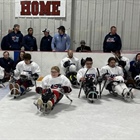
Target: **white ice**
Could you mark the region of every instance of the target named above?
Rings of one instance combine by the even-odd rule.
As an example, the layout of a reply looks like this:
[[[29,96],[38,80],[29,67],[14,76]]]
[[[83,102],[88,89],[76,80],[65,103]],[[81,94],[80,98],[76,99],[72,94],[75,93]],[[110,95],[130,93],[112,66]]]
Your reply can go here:
[[[8,88],[3,88],[5,89],[0,89],[0,95],[2,96],[0,102],[0,140],[140,140],[140,92],[137,90],[133,90],[135,98],[133,102],[131,103],[124,102],[121,98],[110,96],[106,90],[103,94],[101,99],[93,104],[88,103],[85,98],[83,92],[80,99],[77,98],[79,90],[75,88],[70,96],[73,100],[73,104],[70,104],[69,100],[65,97],[56,105],[53,111],[49,114],[45,115],[37,111],[37,109],[32,103],[40,96],[34,93],[34,89],[30,92],[18,99],[14,99],[8,95]]]

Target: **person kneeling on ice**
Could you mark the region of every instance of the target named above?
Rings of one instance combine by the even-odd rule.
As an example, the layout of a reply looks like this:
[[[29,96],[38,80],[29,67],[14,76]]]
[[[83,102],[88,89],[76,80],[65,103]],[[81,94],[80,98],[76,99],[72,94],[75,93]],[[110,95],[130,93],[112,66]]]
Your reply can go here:
[[[77,81],[76,74],[77,76],[77,71],[78,71],[80,66],[78,65],[80,65],[79,60],[79,59],[73,56],[73,51],[71,50],[68,51],[68,56],[66,58],[62,59],[61,64],[61,66],[63,69],[67,78],[70,80],[71,84],[75,87],[79,87],[79,85]]]
[[[16,82],[12,82],[9,84],[10,92],[11,90],[11,95],[18,96],[25,94],[27,89],[32,86],[35,85],[35,82],[38,78],[40,73],[40,69],[38,65],[39,64],[35,64],[37,63],[31,61],[31,55],[29,53],[25,53],[23,57],[24,57],[24,60],[18,63],[15,70],[14,69],[13,77],[18,77],[18,80],[14,81]]]
[[[107,90],[112,94],[116,96],[119,95],[123,96],[125,100],[130,99],[132,99],[132,94],[131,89],[130,91],[124,82],[124,77],[123,79],[124,74],[122,68],[118,66],[116,66],[116,59],[114,57],[110,57],[108,60],[108,65],[103,67],[102,67],[100,72],[102,76],[105,81],[104,84],[104,88],[105,86]]]
[[[41,97],[34,103],[40,111],[44,111],[45,112],[49,110],[52,110],[55,105],[61,100],[64,95],[66,95],[67,98],[72,101],[68,96],[68,94],[72,91],[71,86],[71,84],[68,78],[63,75],[60,74],[60,70],[59,67],[55,66],[51,68],[51,74],[46,76],[46,77],[43,78],[42,83],[42,87],[37,87],[36,90],[37,93],[41,94]]]
[[[80,84],[81,82],[81,86],[80,93],[81,91],[82,87],[85,93],[86,97],[87,99],[88,97],[88,100],[92,102],[96,99],[98,99],[98,91],[96,91],[97,79],[99,75],[99,74],[96,68],[92,67],[93,63],[93,61],[91,57],[87,57],[85,61],[85,67],[80,69],[77,74],[77,79]],[[80,94],[79,92],[79,96],[80,98]]]

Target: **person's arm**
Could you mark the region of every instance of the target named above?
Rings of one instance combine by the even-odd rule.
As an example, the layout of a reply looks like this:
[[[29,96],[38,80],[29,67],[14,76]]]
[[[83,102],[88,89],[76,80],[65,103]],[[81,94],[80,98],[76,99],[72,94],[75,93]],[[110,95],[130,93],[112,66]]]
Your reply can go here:
[[[17,77],[20,75],[20,67],[21,67],[19,63],[16,65],[16,69],[14,71],[14,76]]]
[[[43,39],[42,37],[40,44],[40,51],[43,51],[43,45],[42,47],[43,43],[42,45],[43,41]]]
[[[44,77],[41,84],[42,84],[42,88],[45,89],[50,86],[52,85],[49,85],[49,75],[45,77]]]
[[[118,40],[117,44],[118,44],[117,48],[119,49],[116,49],[120,51],[122,47],[122,42],[120,36],[118,34]]]
[[[81,82],[81,78],[85,78],[82,76],[84,76],[81,68],[77,73],[77,80],[79,84]]]
[[[55,39],[55,35],[52,40],[51,47],[53,52],[54,50],[55,52],[56,46],[55,42],[56,43]]]
[[[103,43],[103,52],[106,52],[106,36]]]
[[[35,44],[34,51],[37,51],[38,49],[37,45],[37,41],[35,37]]]
[[[5,50],[5,46],[6,48],[5,43],[6,39],[7,38],[3,37],[1,43],[1,49],[4,50]]]
[[[22,45],[24,46],[25,50],[30,51],[30,48],[27,44],[27,36],[24,36],[23,38]]]
[[[70,36],[68,34],[67,37],[66,50],[64,51],[68,51],[70,49],[71,39],[70,41]]]
[[[39,65],[36,63],[34,63],[33,67],[32,74],[36,74],[35,73],[39,75],[40,75],[40,71],[41,73]]]
[[[119,72],[118,71],[119,76],[120,76],[124,77],[124,73],[122,68],[120,67],[118,67],[119,69],[118,68]]]
[[[125,69],[127,71],[129,71],[130,67],[130,62],[128,58],[127,57]]]
[[[9,33],[6,39],[7,44],[9,49],[11,49],[11,35]]]

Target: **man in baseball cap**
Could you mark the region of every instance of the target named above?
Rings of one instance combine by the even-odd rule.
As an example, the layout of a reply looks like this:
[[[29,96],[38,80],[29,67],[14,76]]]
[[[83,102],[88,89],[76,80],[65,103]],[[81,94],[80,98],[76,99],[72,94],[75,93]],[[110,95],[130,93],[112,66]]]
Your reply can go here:
[[[59,26],[61,27],[57,28],[58,30],[58,34],[55,34],[52,41],[52,49],[55,53],[55,51],[60,52],[68,51],[70,48],[70,39],[69,34],[68,36],[65,32],[65,27],[63,26]]]
[[[40,44],[40,51],[52,51],[51,44],[52,40],[52,36],[50,36],[50,32],[46,27],[42,32],[44,33],[44,37],[42,37]]]

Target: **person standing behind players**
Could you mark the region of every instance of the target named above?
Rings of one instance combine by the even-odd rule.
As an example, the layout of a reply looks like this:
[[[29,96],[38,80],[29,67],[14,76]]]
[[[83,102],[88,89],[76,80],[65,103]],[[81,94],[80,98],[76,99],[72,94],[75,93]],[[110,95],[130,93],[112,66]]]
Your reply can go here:
[[[13,32],[9,33],[7,39],[7,43],[10,51],[11,50],[21,50],[21,46],[23,37],[23,35],[20,30],[20,26],[17,24],[15,24],[13,30]]]
[[[111,28],[111,32],[107,35],[106,36],[103,43],[103,52],[110,52],[113,51],[111,52],[120,51],[122,47],[122,44],[120,36],[116,33],[117,29],[115,26],[112,26]]]
[[[1,45],[1,49],[4,50],[9,50],[9,46],[7,42],[8,34],[12,32],[14,31],[10,29],[9,28],[8,33],[7,35],[2,38]]]
[[[65,27],[63,26],[59,26],[61,27],[57,28],[58,30],[58,34],[55,34],[52,40],[52,45],[51,43],[52,49],[55,53],[55,50],[57,52],[61,52],[68,51],[70,48],[70,39],[69,34],[68,36],[65,32]]]
[[[23,41],[22,46],[23,44],[22,49],[24,46],[24,50],[27,51],[37,51],[37,44],[36,39],[33,35],[33,28],[29,27],[31,28],[28,28],[28,35],[27,35],[23,37]]]
[[[40,45],[40,51],[52,51],[51,44],[52,40],[52,36],[50,36],[49,32],[51,32],[47,29],[43,30],[45,31],[41,31],[44,32],[44,36],[41,40]]]

